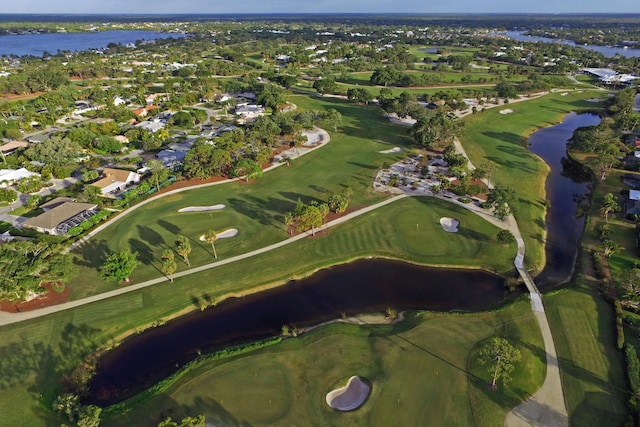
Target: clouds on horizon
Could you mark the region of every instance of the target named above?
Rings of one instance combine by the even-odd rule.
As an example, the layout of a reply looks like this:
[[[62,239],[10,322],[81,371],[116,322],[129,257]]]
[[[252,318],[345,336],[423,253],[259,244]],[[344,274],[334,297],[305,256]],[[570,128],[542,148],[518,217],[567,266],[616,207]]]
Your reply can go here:
[[[3,5],[1,13],[118,13],[122,14],[133,13],[309,13],[469,13],[594,13],[602,12],[615,13],[640,13],[640,3],[636,0],[621,0],[611,3],[593,0],[568,1],[562,2],[555,0],[541,0],[526,3],[510,0],[451,0],[444,2],[437,0],[405,0],[401,2],[388,0],[244,0],[244,2],[233,2],[217,0],[155,0],[151,2],[132,2],[128,0],[84,0],[77,2],[70,2],[66,0],[23,0]]]

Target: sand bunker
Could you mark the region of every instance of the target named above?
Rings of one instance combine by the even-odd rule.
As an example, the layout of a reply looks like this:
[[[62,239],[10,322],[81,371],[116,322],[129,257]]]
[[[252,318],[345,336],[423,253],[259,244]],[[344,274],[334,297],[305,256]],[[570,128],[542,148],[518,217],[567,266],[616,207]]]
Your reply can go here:
[[[458,232],[458,229],[459,221],[453,218],[447,217],[443,217],[440,219],[440,223],[443,229],[448,232],[454,233]]]
[[[224,209],[226,206],[223,204],[216,204],[218,205],[206,206],[192,206],[180,209],[179,210],[178,212],[182,213],[187,212],[202,212],[218,210]]]
[[[400,147],[394,147],[394,148],[387,150],[380,151],[379,153],[386,154],[388,154],[401,152],[404,150]]]
[[[362,405],[368,397],[371,387],[358,376],[352,376],[348,381],[347,386],[333,390],[326,395],[326,401],[329,406],[340,411],[350,411],[356,409]]]
[[[604,99],[598,98],[589,98],[585,100],[588,102],[597,103],[604,101],[602,100]]]
[[[512,109],[502,109],[504,110],[500,110],[500,114],[510,114],[514,112]]]
[[[220,233],[217,233],[216,240],[219,239],[230,238],[234,237],[238,234],[238,230],[234,228],[230,229],[228,229]],[[206,241],[205,236],[204,234],[199,237],[200,242],[201,241]]]

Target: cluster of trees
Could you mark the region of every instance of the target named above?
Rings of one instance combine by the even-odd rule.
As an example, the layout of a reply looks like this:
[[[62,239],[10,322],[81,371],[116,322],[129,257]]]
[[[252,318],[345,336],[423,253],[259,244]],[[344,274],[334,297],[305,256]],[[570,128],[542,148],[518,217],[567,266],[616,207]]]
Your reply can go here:
[[[506,186],[498,185],[490,191],[485,203],[485,207],[492,210],[495,216],[500,219],[504,219],[513,213],[517,213],[516,196],[515,191],[511,188]]]
[[[462,129],[462,123],[450,117],[445,111],[439,109],[426,111],[418,117],[416,122],[409,130],[409,134],[420,148],[434,148],[449,145],[455,140],[457,133]]]
[[[184,161],[183,172],[187,177],[205,179],[211,176],[239,176],[246,175],[248,180],[261,176],[261,166],[269,162],[273,154],[273,148],[280,144],[287,143],[291,147],[299,147],[306,141],[301,131],[311,128],[318,123],[323,120],[336,130],[342,119],[341,115],[336,109],[331,109],[326,112],[314,111],[304,111],[293,113],[279,113],[259,117],[245,128],[240,128],[224,133],[211,142],[203,139],[197,141],[187,153]]]
[[[69,422],[78,427],[98,427],[100,423],[100,416],[103,408],[93,405],[85,405],[81,404],[79,396],[71,393],[67,393],[57,397],[53,404],[53,410],[66,416]]]
[[[15,301],[24,300],[29,297],[43,292],[43,284],[47,282],[55,283],[54,289],[63,289],[65,283],[71,279],[76,271],[71,259],[68,255],[60,253],[56,247],[44,241],[35,240],[31,241],[14,240],[0,245],[0,299]]]
[[[640,129],[640,112],[634,111],[636,90],[635,88],[627,88],[617,92],[615,96],[609,100],[608,111],[613,117],[615,121],[614,125],[617,130],[624,131],[630,131],[632,132]]]
[[[68,83],[68,74],[59,68],[44,65],[28,73],[13,73],[4,79],[0,79],[0,93],[11,93],[19,95],[41,92],[47,92],[58,88]]]
[[[353,190],[348,186],[343,193],[331,195],[326,203],[321,203],[315,200],[305,205],[299,198],[292,212],[287,212],[284,216],[284,222],[290,234],[293,226],[297,232],[303,232],[311,230],[313,236],[315,233],[315,229],[321,227],[329,212],[341,213],[345,212],[349,205],[350,200]]]
[[[590,154],[586,163],[599,175],[601,180],[605,179],[611,169],[619,162],[618,157],[621,153],[625,152],[626,148],[620,139],[620,134],[604,122],[596,126],[578,128],[574,133],[568,144],[570,149]]]

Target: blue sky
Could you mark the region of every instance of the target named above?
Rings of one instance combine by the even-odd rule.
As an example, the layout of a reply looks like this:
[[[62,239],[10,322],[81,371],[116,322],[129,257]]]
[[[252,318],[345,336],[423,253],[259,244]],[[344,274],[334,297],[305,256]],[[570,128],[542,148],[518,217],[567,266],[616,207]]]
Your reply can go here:
[[[405,12],[412,13],[591,13],[598,12],[621,13],[640,13],[640,0],[619,0],[608,2],[600,0],[538,0],[534,1],[510,0],[324,0],[244,0],[240,1],[218,0],[162,0],[142,1],[120,0],[16,0],[1,0],[0,13],[283,13],[330,13],[334,12],[373,13]]]

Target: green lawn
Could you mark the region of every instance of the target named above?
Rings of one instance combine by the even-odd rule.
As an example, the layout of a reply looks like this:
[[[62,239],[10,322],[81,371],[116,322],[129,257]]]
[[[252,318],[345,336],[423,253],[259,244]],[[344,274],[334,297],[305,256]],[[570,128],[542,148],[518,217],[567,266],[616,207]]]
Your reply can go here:
[[[595,96],[596,92],[588,91],[572,92],[565,96],[558,94],[551,94],[541,98],[487,110],[481,113],[465,117],[465,134],[460,138],[470,159],[477,165],[488,160],[498,168],[491,178],[493,182],[513,188],[516,192],[518,201],[516,217],[527,248],[526,264],[531,268],[538,269],[543,265],[544,255],[544,220],[545,208],[544,185],[547,173],[547,166],[526,148],[527,136],[537,129],[559,123],[564,115],[570,112],[597,108],[597,104],[590,103],[583,100]],[[512,109],[513,113],[506,115],[500,114],[500,110],[507,108]]]
[[[162,413],[178,418],[191,414],[204,414],[209,422],[225,425],[302,425],[315,426],[338,425],[499,425],[509,407],[515,405],[540,385],[544,374],[544,366],[537,355],[541,350],[541,337],[527,302],[521,302],[499,312],[462,315],[425,314],[395,326],[376,326],[330,325],[277,345],[226,360],[211,362],[189,373],[165,393],[125,415],[104,422],[104,426],[129,425],[153,425]],[[491,393],[486,386],[488,375],[485,371],[468,370],[470,352],[479,341],[496,333],[507,337],[523,350],[523,360],[514,374],[514,382],[506,389]],[[329,409],[324,399],[327,392],[342,385],[352,375],[362,375],[372,383],[372,393],[363,407],[353,412],[343,413]]]
[[[595,284],[586,282],[545,297],[545,305],[559,359],[566,404],[572,426],[615,425],[623,425],[626,416],[625,397],[626,385],[624,375],[622,353],[615,350],[615,325],[612,307],[606,303],[594,288]]]

